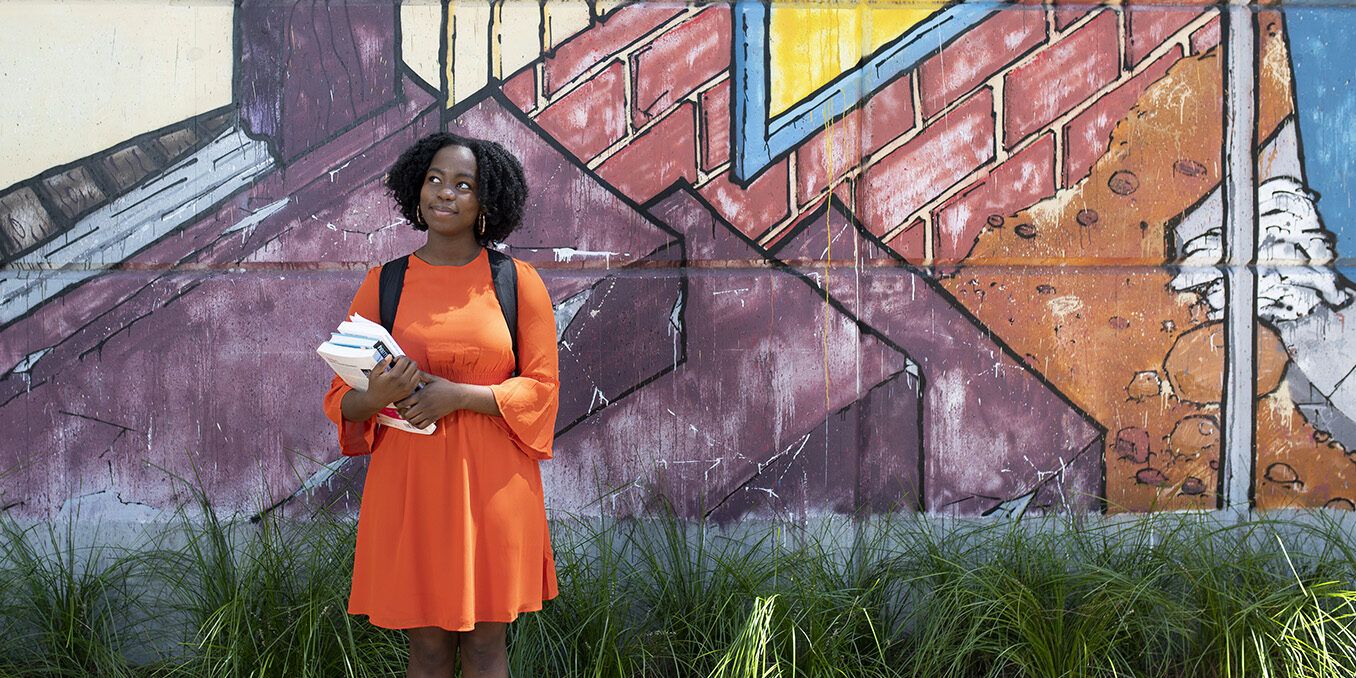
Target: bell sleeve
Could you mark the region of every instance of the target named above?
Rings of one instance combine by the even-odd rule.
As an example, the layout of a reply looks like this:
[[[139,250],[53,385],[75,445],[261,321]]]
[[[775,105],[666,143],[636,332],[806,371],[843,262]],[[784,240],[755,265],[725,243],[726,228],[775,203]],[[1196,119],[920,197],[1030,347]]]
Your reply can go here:
[[[357,456],[369,454],[374,449],[378,435],[378,428],[375,415],[364,422],[349,421],[344,419],[341,406],[344,396],[353,389],[337,375],[332,378],[330,387],[324,397],[323,405],[325,414],[338,428],[340,451],[344,456]],[[344,318],[356,312],[369,320],[377,321],[379,312],[378,287],[380,268],[368,270]]]
[[[518,375],[490,387],[502,416],[494,420],[504,428],[520,450],[530,458],[538,460],[550,459],[553,454],[552,447],[559,400],[557,337],[552,302],[544,283],[535,269],[524,262],[516,262],[518,276]]]

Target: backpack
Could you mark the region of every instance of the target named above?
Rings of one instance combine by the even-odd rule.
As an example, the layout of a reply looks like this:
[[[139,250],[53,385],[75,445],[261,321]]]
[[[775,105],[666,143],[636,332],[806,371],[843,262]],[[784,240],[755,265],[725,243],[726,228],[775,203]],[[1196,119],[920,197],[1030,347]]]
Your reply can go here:
[[[509,330],[514,360],[513,376],[518,376],[517,287],[517,273],[513,258],[494,249],[486,248],[491,270],[494,291]],[[387,262],[382,266],[379,279],[380,323],[388,332],[392,332],[410,254]]]

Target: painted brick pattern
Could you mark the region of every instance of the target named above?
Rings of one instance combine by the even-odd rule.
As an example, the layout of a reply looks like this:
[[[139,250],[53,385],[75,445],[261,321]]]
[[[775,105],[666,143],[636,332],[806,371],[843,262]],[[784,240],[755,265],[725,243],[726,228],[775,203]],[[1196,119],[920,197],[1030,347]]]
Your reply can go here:
[[[642,203],[677,180],[690,180],[719,213],[750,236],[768,244],[820,203],[831,181],[853,189],[855,216],[873,233],[891,238],[887,245],[912,260],[953,261],[970,249],[974,237],[993,214],[1014,212],[1081,177],[1106,146],[1111,127],[1127,113],[1141,92],[1185,52],[1179,47],[1146,65],[1143,60],[1166,42],[1193,40],[1194,49],[1217,40],[1217,24],[1203,25],[1199,8],[1136,6],[1134,12],[1087,3],[1057,1],[1055,7],[1008,6],[886,86],[830,126],[811,136],[746,186],[723,175],[705,175],[730,161],[730,8],[724,3],[703,8],[630,5],[565,43],[541,62],[542,91],[548,102],[532,114],[543,127],[632,199]],[[507,96],[525,107],[536,83],[530,67],[504,85]],[[562,85],[595,71],[594,80],[566,93]],[[1002,99],[995,101],[994,78],[1002,80]]]
[[[952,263],[960,261],[968,252],[984,226],[996,217],[1000,219],[1054,194],[1056,186],[1054,172],[1055,146],[1053,133],[1045,133],[1034,143],[996,167],[985,179],[935,212],[933,221],[936,225],[935,260],[939,263]]]
[[[1096,159],[1107,151],[1112,129],[1128,112],[1142,93],[1156,80],[1162,77],[1183,55],[1180,47],[1174,47],[1169,53],[1159,58],[1138,75],[1098,100],[1091,106],[1069,122],[1064,129],[1065,152],[1064,169],[1064,185],[1071,185],[1087,175]]]
[[[1186,8],[1179,6],[1165,6],[1133,4],[1126,7],[1126,63],[1128,67],[1133,67],[1145,59],[1151,51],[1172,35],[1200,16],[1202,10],[1195,8]]]
[[[925,260],[926,234],[927,227],[922,219],[916,219],[908,227],[892,238],[886,245],[909,262],[917,263]]]
[[[781,230],[765,244],[770,249],[775,249],[778,258],[807,258],[804,253],[793,255],[793,250],[784,249],[790,241],[800,238],[799,234],[808,228],[825,229],[825,215],[823,211],[831,195],[826,193],[797,209],[797,216],[789,221],[790,226]],[[837,225],[839,212],[850,215],[855,214],[855,183],[850,179],[846,179],[836,184],[831,194],[837,206],[829,208],[833,214],[832,220]],[[833,261],[840,261],[849,257],[841,250],[834,250]],[[884,254],[879,251],[864,253],[858,253],[869,258],[878,258]]]
[[[712,6],[636,51],[632,58],[635,97],[634,122],[639,127],[659,115],[703,84],[730,68],[731,10],[727,5]]]
[[[996,13],[974,28],[961,35],[935,55],[924,61],[919,69],[922,114],[926,118],[930,118],[1018,58],[1044,41],[1046,37],[1046,21],[1044,11],[1039,7],[1006,10]]]
[[[912,129],[914,125],[914,106],[911,91],[911,75],[905,74],[884,87],[862,105],[826,130],[818,132],[796,150],[798,194],[801,204],[810,201],[826,190],[831,180],[837,180],[859,165],[864,157],[872,154],[888,143]],[[830,164],[833,170],[830,178]]]
[[[858,196],[861,207],[859,218],[871,232],[882,235],[903,223],[928,202],[990,160],[994,154],[993,92],[986,87],[919,133],[916,137],[864,171]]]
[[[566,84],[625,48],[683,11],[679,5],[657,5],[649,3],[637,3],[619,8],[596,25],[574,36],[559,46],[553,55],[544,61],[543,86],[545,92],[549,97]]]
[[[544,109],[537,118],[537,122],[580,159],[587,161],[624,137],[627,132],[624,73],[623,63],[616,62],[595,77]]]
[[[156,138],[151,142],[154,148],[165,158],[175,158],[187,152],[197,145],[198,135],[190,128],[180,128]]]
[[[597,168],[599,175],[636,202],[645,202],[679,178],[696,181],[695,113],[693,104],[684,103]]]
[[[728,80],[704,92],[701,97],[702,168],[708,171],[730,160],[730,84]]]
[[[532,113],[536,107],[536,76],[534,67],[529,66],[508,79],[501,88],[504,94],[513,104],[526,113]]]
[[[1215,16],[1208,24],[1195,31],[1190,38],[1191,49],[1193,54],[1197,54],[1202,53],[1216,46],[1220,43],[1221,35],[1221,21],[1219,16]]]
[[[1055,9],[1054,16],[1054,26],[1057,31],[1062,31],[1095,9],[1097,5],[1089,0],[1054,0]]]
[[[1004,104],[1004,134],[1007,147],[1012,148],[1023,138],[1046,125],[1115,79],[1119,72],[1117,14],[1111,10],[1103,10],[1100,15],[1062,40],[1035,54],[1032,59],[1016,67],[1006,78]]]
[[[721,216],[754,239],[789,215],[789,192],[788,161],[784,160],[769,168],[745,188],[741,188],[729,180],[729,174],[724,174],[702,187],[699,192],[707,199]]]

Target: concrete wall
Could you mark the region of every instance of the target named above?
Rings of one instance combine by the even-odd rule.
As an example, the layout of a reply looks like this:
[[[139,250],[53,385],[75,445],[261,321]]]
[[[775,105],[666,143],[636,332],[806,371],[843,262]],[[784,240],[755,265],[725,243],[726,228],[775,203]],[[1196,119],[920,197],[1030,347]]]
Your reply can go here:
[[[363,270],[419,244],[379,187],[383,170],[413,139],[441,128],[501,140],[523,158],[533,191],[526,221],[507,246],[542,270],[557,306],[563,385],[555,460],[544,465],[549,505],[580,512],[644,511],[663,495],[684,515],[720,519],[900,510],[959,515],[1356,505],[1349,449],[1356,439],[1356,324],[1349,323],[1351,238],[1327,215],[1356,196],[1344,177],[1356,141],[1344,124],[1356,102],[1338,86],[1356,70],[1335,26],[1356,25],[1356,13],[1340,7],[1234,10],[1203,4],[1007,4],[802,6],[658,3],[321,3],[238,2],[231,13],[230,100],[205,102],[168,126],[148,115],[78,157],[20,157],[31,171],[0,194],[0,428],[0,507],[34,517],[70,509],[128,515],[181,502],[187,480],[225,509],[260,511],[292,501],[354,501],[366,460],[338,458],[334,433],[318,409],[329,374],[312,349],[340,318]],[[55,77],[3,81],[3,98],[82,103]],[[53,135],[50,116],[22,108],[7,123],[26,139]],[[64,9],[30,5],[21,22],[61,23]],[[167,40],[219,42],[166,28]],[[138,70],[141,61],[114,59],[109,69]]]

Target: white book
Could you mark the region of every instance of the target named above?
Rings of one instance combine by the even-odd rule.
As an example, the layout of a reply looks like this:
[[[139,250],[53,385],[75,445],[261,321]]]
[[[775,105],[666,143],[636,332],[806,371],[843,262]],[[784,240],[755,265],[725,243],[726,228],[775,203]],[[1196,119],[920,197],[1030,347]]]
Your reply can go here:
[[[343,322],[338,326],[338,333],[346,335],[373,339],[383,344],[392,355],[401,356],[405,354],[398,344],[382,325],[366,319],[356,313],[351,316],[349,321]]]
[[[405,355],[391,335],[380,325],[354,314],[350,320],[340,324],[337,332],[317,348],[317,352],[335,372],[342,379],[352,388],[365,391],[368,387],[368,380],[371,370],[375,368],[388,356],[398,357]],[[428,435],[436,431],[436,423],[423,428],[417,428],[400,416],[393,404],[387,404],[376,415],[379,424],[413,433]]]

